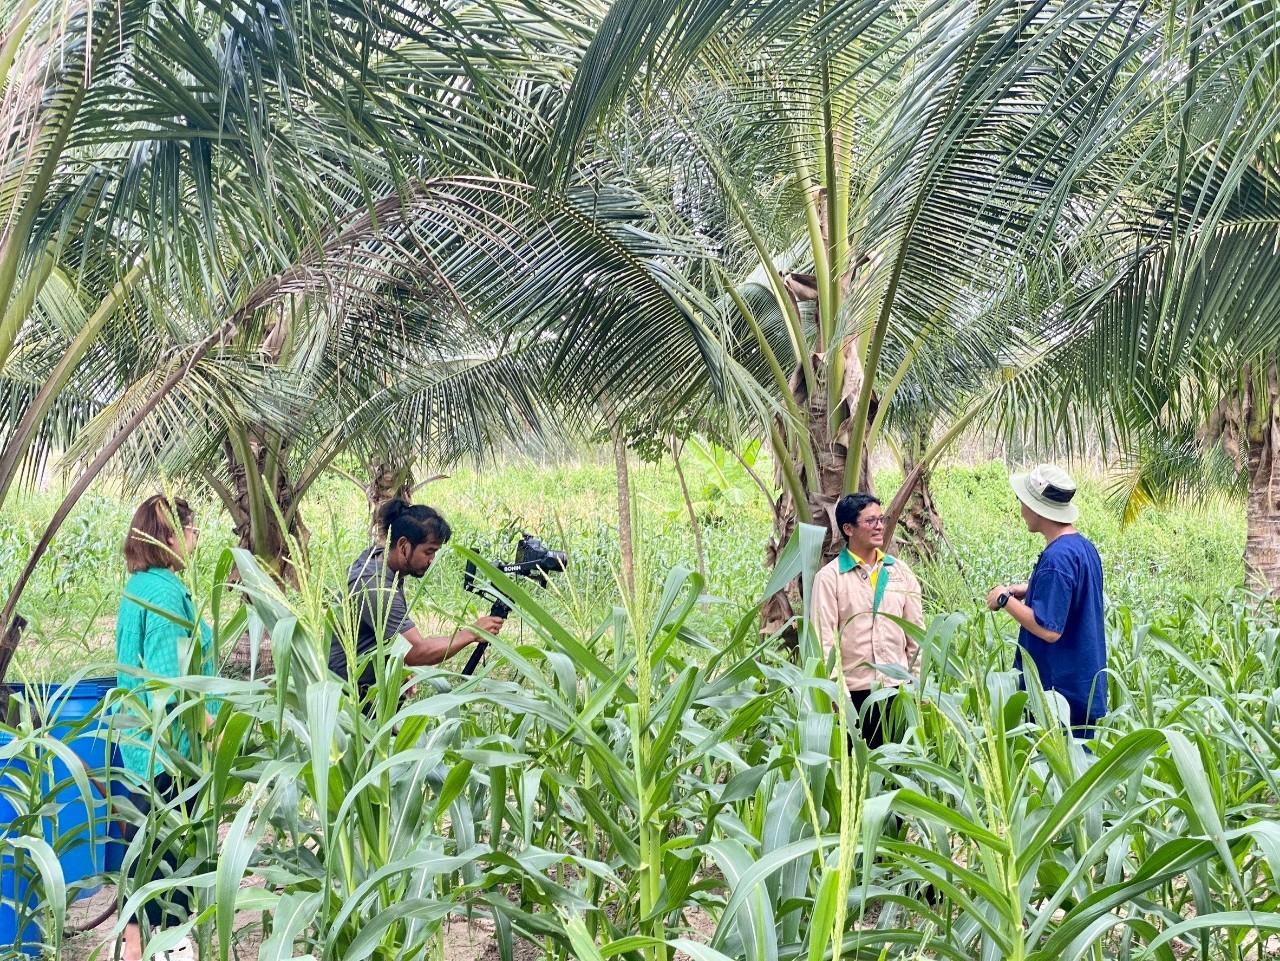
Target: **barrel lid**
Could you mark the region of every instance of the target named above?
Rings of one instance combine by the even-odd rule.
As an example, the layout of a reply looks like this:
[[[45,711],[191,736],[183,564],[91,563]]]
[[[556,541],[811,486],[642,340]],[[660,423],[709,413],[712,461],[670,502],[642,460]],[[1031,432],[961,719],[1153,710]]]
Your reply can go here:
[[[39,682],[29,684],[13,681],[4,682],[3,687],[15,694],[20,694],[30,690],[43,698],[67,698],[82,699],[88,697],[99,699],[117,686],[116,676],[86,677],[72,683],[65,681]]]

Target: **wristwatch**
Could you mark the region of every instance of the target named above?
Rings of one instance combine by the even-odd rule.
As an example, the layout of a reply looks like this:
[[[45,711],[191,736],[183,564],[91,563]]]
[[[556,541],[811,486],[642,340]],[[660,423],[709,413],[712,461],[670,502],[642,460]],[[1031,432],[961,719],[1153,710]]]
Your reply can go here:
[[[997,609],[1004,609],[1012,595],[1010,592],[1002,592],[997,599]]]

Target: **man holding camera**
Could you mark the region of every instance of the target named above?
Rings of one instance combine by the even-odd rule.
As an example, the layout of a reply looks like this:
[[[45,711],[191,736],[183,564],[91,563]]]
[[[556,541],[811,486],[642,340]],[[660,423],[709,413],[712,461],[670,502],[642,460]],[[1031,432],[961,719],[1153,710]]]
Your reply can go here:
[[[1009,481],[1021,504],[1021,515],[1028,529],[1044,537],[1046,544],[1027,583],[993,587],[986,600],[990,611],[1004,610],[1020,625],[1015,668],[1022,672],[1024,653],[1033,660],[1044,690],[1057,690],[1069,705],[1071,731],[1079,738],[1092,738],[1093,726],[1107,711],[1106,652],[1103,600],[1103,576],[1100,557],[1094,545],[1074,528],[1079,509],[1072,503],[1077,487],[1069,474],[1052,464],[1041,464],[1027,474],[1013,474]]]
[[[357,660],[376,648],[379,642],[401,634],[411,647],[404,659],[408,666],[436,665],[466,647],[483,639],[481,632],[496,634],[501,628],[504,619],[493,615],[481,617],[472,628],[462,629],[451,635],[425,635],[410,618],[404,593],[404,577],[423,577],[452,532],[445,518],[432,508],[394,499],[384,505],[378,513],[379,527],[386,532],[385,542],[372,545],[358,557],[348,570],[348,589],[357,618],[354,656]],[[337,632],[332,639],[328,666],[336,673],[349,678],[354,664]],[[376,666],[368,663],[357,681],[362,697],[376,682]]]
[[[825,652],[839,650],[838,664],[855,710],[861,717],[862,736],[870,748],[880,747],[889,731],[891,699],[866,703],[876,689],[898,687],[900,680],[880,672],[875,665],[895,665],[915,674],[919,646],[895,618],[924,627],[920,584],[906,563],[883,552],[885,525],[881,501],[869,493],[846,494],[836,505],[835,520],[846,541],[846,548],[816,575],[813,590],[813,614]]]

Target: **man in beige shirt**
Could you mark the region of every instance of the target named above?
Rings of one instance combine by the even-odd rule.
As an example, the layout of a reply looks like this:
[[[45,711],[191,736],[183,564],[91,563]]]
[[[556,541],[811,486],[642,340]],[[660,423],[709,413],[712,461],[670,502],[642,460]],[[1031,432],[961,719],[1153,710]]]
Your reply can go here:
[[[845,536],[846,546],[837,558],[817,572],[813,589],[813,613],[823,646],[828,655],[838,645],[837,665],[859,716],[871,692],[881,687],[895,687],[901,682],[878,671],[873,665],[895,665],[916,674],[918,645],[894,618],[923,627],[920,583],[904,562],[883,552],[884,520],[881,502],[870,493],[846,494],[837,504],[835,515],[838,527]],[[861,721],[863,736],[870,748],[879,747],[885,739],[890,701],[879,701],[870,706]]]

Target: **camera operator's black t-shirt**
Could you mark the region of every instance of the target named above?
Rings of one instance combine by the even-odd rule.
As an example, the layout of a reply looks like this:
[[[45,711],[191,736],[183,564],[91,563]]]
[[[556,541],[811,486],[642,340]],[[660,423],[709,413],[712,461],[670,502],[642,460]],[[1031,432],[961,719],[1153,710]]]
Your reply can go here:
[[[358,617],[356,647],[357,658],[376,648],[379,638],[389,639],[416,626],[409,615],[403,587],[403,579],[386,566],[384,545],[374,545],[361,554],[348,570],[348,592]],[[345,649],[336,634],[331,641],[329,669],[342,676],[351,677]],[[363,690],[376,683],[375,667],[370,662],[359,678],[359,685]]]

